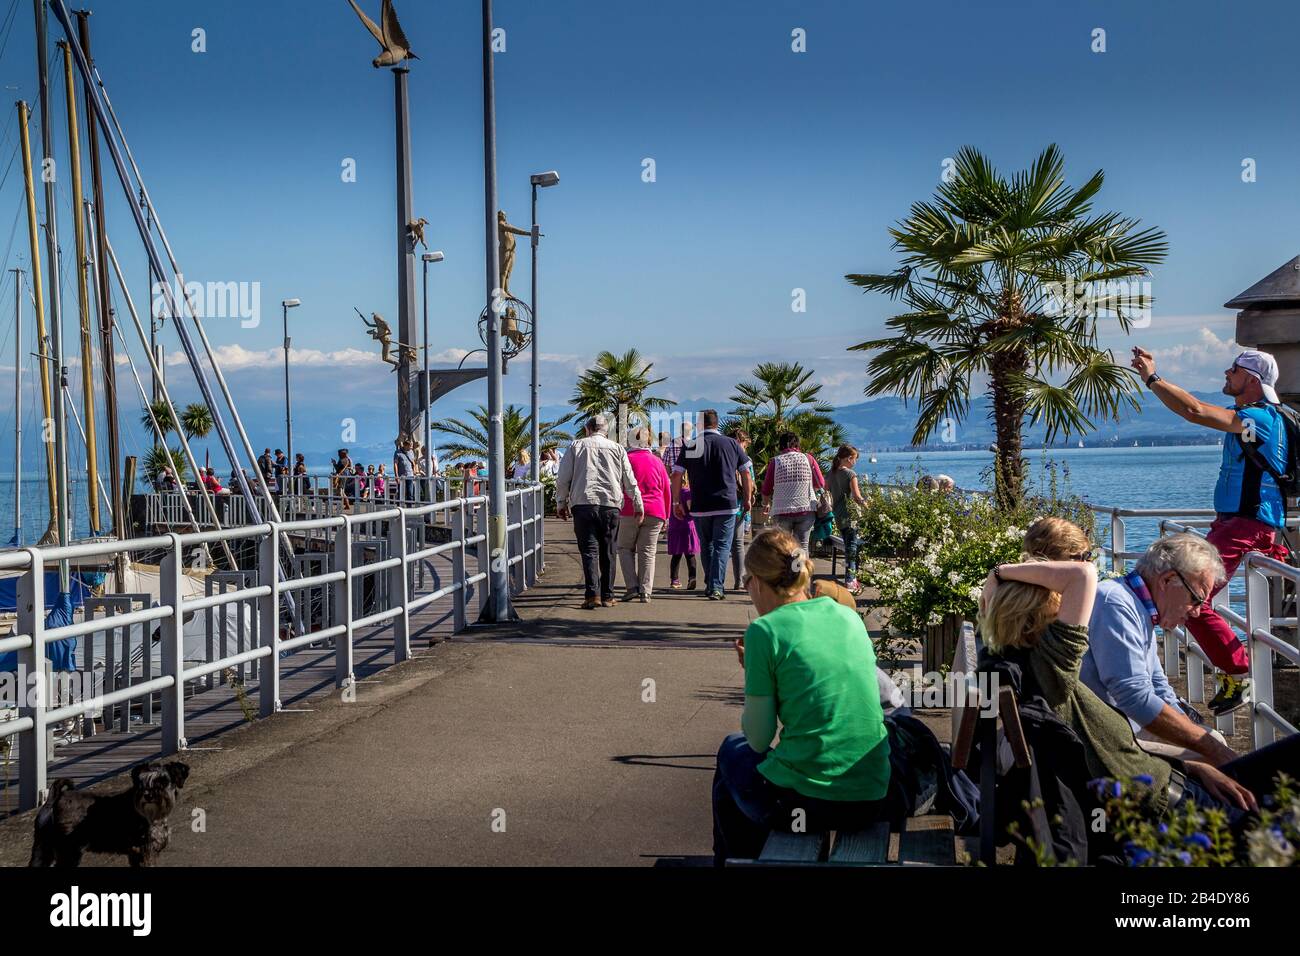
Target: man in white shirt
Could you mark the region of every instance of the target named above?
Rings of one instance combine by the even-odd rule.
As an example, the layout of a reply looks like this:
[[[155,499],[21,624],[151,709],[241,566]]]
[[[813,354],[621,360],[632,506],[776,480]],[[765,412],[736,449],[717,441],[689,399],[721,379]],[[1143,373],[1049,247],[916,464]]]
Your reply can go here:
[[[584,609],[614,605],[614,550],[619,514],[625,495],[632,500],[634,511],[639,521],[644,519],[644,504],[625,448],[607,437],[608,425],[603,415],[595,415],[587,421],[584,437],[575,440],[561,461],[556,481],[557,514],[563,520],[573,517],[578,546],[583,558],[585,593]]]

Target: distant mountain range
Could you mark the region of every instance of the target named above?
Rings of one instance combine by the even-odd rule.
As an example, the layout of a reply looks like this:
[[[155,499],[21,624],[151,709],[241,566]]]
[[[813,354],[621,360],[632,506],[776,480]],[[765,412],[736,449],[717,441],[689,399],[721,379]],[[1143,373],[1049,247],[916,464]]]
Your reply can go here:
[[[1191,424],[1170,411],[1153,396],[1143,391],[1140,410],[1125,409],[1118,421],[1102,421],[1098,428],[1088,434],[1072,436],[1068,444],[1075,447],[1080,440],[1088,447],[1152,445],[1216,444],[1220,436],[1213,431]],[[909,407],[899,398],[885,397],[837,408],[833,416],[844,428],[848,441],[862,450],[885,451],[909,450],[917,416],[916,403]],[[987,448],[995,439],[987,397],[972,399],[969,413],[946,434],[935,432],[926,446],[951,450]],[[730,401],[696,399],[679,403],[679,408],[695,410],[714,408],[724,414],[733,407]],[[1046,429],[1040,424],[1026,427],[1024,437],[1025,447],[1042,447]],[[542,406],[543,421],[553,420],[572,410],[566,406]],[[1226,404],[1226,397],[1217,392],[1192,393],[1199,399],[1215,405]],[[1066,445],[1058,438],[1054,445]]]

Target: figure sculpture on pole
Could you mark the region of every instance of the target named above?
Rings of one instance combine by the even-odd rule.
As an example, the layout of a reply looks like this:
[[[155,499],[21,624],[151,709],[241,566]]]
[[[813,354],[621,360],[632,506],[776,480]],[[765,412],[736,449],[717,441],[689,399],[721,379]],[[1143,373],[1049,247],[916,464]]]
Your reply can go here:
[[[509,290],[508,283],[514,264],[516,256],[516,240],[514,236],[530,236],[531,232],[515,227],[507,222],[506,215],[503,210],[498,212],[498,231],[500,270],[500,287],[503,297],[507,299],[514,298]]]

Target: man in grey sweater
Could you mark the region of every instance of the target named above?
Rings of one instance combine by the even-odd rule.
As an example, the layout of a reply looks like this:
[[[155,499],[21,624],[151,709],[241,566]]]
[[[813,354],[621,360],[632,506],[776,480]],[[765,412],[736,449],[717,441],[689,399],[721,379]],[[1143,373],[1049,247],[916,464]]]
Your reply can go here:
[[[557,514],[563,520],[573,517],[578,546],[583,558],[585,593],[584,609],[614,605],[614,551],[619,514],[625,495],[633,502],[633,510],[639,522],[644,520],[644,505],[626,450],[607,436],[607,422],[603,415],[596,415],[587,420],[584,437],[575,440],[560,463],[556,481]]]

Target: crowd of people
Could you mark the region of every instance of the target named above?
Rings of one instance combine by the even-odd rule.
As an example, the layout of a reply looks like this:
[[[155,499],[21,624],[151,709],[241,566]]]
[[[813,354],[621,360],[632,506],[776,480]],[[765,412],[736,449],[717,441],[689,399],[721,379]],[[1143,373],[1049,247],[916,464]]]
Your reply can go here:
[[[560,516],[573,518],[584,563],[584,609],[614,605],[616,553],[623,573],[623,600],[651,600],[658,539],[666,528],[672,589],[681,588],[680,565],[686,563],[687,590],[697,589],[697,559],[707,599],[724,600],[728,566],[757,613],[735,646],[745,675],[741,731],[726,738],[718,752],[713,790],[715,862],[757,857],[770,830],[790,826],[792,808],[802,809],[807,828],[854,829],[899,815],[910,747],[898,746],[900,722],[912,719],[900,691],[879,668],[856,602],[856,531],[851,510],[866,503],[855,469],[859,453],[849,445],[838,449],[826,473],[793,433],[780,436],[777,451],[757,478],[744,431],[722,434],[716,412],[707,410],[698,436],[687,425],[677,437],[635,429],[626,447],[609,439],[605,419],[594,415],[561,461],[556,481]],[[1026,532],[1020,561],[991,567],[977,604],[978,667],[1015,689],[1028,743],[1043,755],[1041,771],[1053,778],[1045,809],[1062,834],[1051,850],[1082,862],[1120,862],[1125,851],[1089,824],[1088,810],[1104,805],[1099,781],[1136,781],[1147,787],[1140,811],[1156,821],[1191,806],[1221,810],[1239,837],[1283,774],[1300,779],[1300,734],[1241,755],[1174,688],[1163,669],[1157,636],[1184,627],[1222,673],[1211,713],[1228,714],[1248,702],[1248,649],[1211,604],[1247,551],[1285,558],[1279,539],[1285,520],[1284,476],[1298,461],[1274,388],[1278,367],[1269,355],[1248,348],[1224,374],[1229,408],[1206,404],[1156,374],[1151,354],[1135,348],[1133,366],[1162,403],[1189,421],[1228,433],[1215,496],[1216,519],[1206,536],[1188,532],[1158,537],[1128,574],[1101,582],[1089,533],[1061,517],[1041,517]],[[814,578],[809,538],[827,514],[845,543],[845,583]],[[947,765],[939,802],[969,821],[974,783]],[[954,491],[951,477],[924,476],[917,486],[937,494]],[[755,504],[760,498],[768,527],[746,544]],[[974,767],[997,756],[977,752]]]

